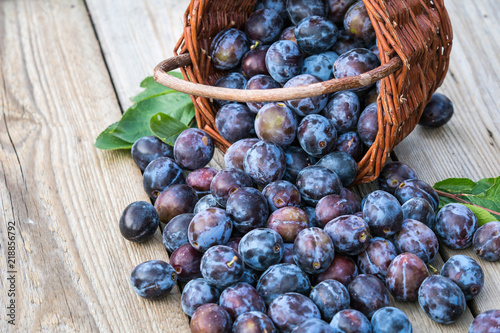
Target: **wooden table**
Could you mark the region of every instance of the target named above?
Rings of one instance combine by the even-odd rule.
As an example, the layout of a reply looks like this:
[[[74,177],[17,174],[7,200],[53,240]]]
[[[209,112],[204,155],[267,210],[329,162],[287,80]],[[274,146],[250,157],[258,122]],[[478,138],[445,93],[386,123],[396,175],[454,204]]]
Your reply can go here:
[[[189,0],[0,0],[0,195],[1,211],[0,276],[2,316],[0,331],[45,332],[181,332],[189,330],[188,319],[180,309],[178,288],[164,300],[152,302],[137,298],[130,285],[128,276],[135,265],[152,258],[168,260],[159,232],[152,241],[142,244],[133,244],[124,240],[118,230],[118,220],[124,207],[132,201],[148,199],[142,189],[141,175],[127,152],[103,152],[92,147],[96,136],[108,125],[118,120],[122,112],[131,104],[128,98],[140,91],[139,84],[152,70],[158,62],[172,55],[172,49],[181,32],[183,14]],[[450,123],[442,129],[432,130],[418,128],[394,150],[398,158],[414,167],[422,179],[430,183],[449,177],[468,177],[476,180],[500,175],[500,3],[496,0],[447,0],[447,5],[455,30],[454,46],[449,74],[441,90],[453,100],[456,114]],[[485,288],[457,323],[445,327],[430,321],[416,303],[401,305],[413,322],[415,332],[466,332],[474,316],[486,310],[500,308],[499,264],[480,260],[486,275]],[[16,259],[14,267],[7,266],[8,222],[15,222]],[[16,326],[7,325],[6,307],[11,300],[7,293],[15,286]],[[443,247],[436,266],[457,252],[477,258],[472,250],[456,252]],[[15,280],[6,280],[13,275]]]

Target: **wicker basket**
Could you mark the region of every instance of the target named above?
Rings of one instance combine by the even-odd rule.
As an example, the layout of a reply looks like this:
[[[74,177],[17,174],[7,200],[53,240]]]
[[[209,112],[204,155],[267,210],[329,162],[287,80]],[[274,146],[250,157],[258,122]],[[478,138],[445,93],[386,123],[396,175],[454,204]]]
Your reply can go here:
[[[358,173],[354,184],[369,182],[376,178],[393,148],[407,136],[416,126],[425,106],[434,92],[442,83],[447,72],[452,43],[452,28],[443,0],[363,0],[365,4],[376,32],[381,60],[381,66],[367,73],[357,76],[323,82],[303,87],[262,90],[238,90],[212,87],[215,81],[227,73],[215,69],[211,64],[208,52],[213,37],[222,29],[231,27],[242,28],[253,9],[256,0],[192,0],[184,16],[184,33],[175,47],[175,57],[161,62],[155,69],[155,81],[179,91],[190,93],[195,107],[198,127],[208,132],[224,152],[230,144],[218,134],[215,125],[215,115],[217,111],[212,102],[213,98],[240,102],[257,101],[279,101],[301,98],[365,86],[383,78],[377,102],[378,106],[379,130],[375,141],[358,166]],[[166,73],[180,67],[185,80],[178,79]]]

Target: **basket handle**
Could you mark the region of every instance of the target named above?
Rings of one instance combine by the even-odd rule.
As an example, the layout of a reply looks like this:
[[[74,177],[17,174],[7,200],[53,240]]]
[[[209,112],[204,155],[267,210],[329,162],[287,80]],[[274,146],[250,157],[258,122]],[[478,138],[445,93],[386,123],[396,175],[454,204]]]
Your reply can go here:
[[[326,81],[305,86],[262,90],[252,90],[223,88],[195,83],[180,79],[168,74],[168,72],[181,67],[185,67],[192,64],[189,53],[185,53],[163,61],[156,66],[154,70],[154,75],[155,81],[172,89],[192,95],[216,99],[243,102],[273,102],[305,98],[324,94],[328,94],[339,91],[357,88],[372,84],[386,77],[395,72],[403,66],[403,63],[399,57],[395,57],[385,64],[360,75]]]

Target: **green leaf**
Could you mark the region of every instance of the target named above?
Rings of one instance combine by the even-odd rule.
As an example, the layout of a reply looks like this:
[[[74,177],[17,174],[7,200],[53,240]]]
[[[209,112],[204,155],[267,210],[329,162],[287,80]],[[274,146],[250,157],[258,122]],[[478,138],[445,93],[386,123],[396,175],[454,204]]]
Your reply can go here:
[[[443,196],[440,197],[440,207],[453,202],[461,202],[455,199],[464,200],[477,206],[471,206],[475,209],[471,208],[477,216],[479,220],[480,217],[482,221],[500,220],[500,176],[496,178],[486,178],[481,180],[476,183],[469,179],[461,178],[456,178],[448,179],[437,183],[433,186],[437,190],[451,194],[455,197],[451,198]],[[492,214],[481,208],[482,207],[491,210],[495,212],[499,212],[499,214]]]
[[[465,178],[450,178],[439,182],[434,185],[434,189],[453,194],[458,194],[471,193],[473,189],[476,185],[476,183],[469,179]]]
[[[475,205],[463,204],[466,206],[474,213],[478,220],[480,226],[492,221],[497,221],[498,219],[493,215],[484,209],[480,207],[474,206]]]
[[[146,89],[140,93],[136,96],[131,98],[132,101],[137,102],[166,93],[173,90],[162,85],[158,83],[153,79],[155,78],[151,76],[146,78],[141,82],[140,87]],[[182,73],[178,72],[169,72],[169,74],[181,79],[183,79]]]
[[[169,116],[182,124],[186,127],[192,124],[195,114],[194,106],[190,97],[188,94],[178,92],[155,82],[153,77],[148,77],[141,82],[141,87],[146,89],[132,99],[135,103],[124,113],[120,121],[110,126],[100,134],[96,141],[95,145],[97,148],[110,150],[115,149],[125,149],[130,148],[137,139],[154,134],[150,127],[150,121],[153,116],[161,113]],[[182,74],[178,72],[170,72],[170,74],[178,78],[182,78]]]
[[[130,149],[132,147],[133,143],[128,142],[121,139],[117,137],[112,134],[112,130],[114,130],[118,123],[118,122],[111,125],[98,136],[94,145],[97,148],[104,150]]]
[[[160,139],[168,144],[173,146],[177,137],[185,130],[189,128],[186,125],[174,118],[166,114],[162,113],[158,113],[150,119],[150,128],[153,133]]]
[[[134,141],[144,136],[153,135],[149,127],[149,122],[152,116],[160,112],[170,115],[186,125],[190,123],[194,116],[194,108],[190,96],[186,94],[176,92],[172,90],[167,94],[159,95],[155,97],[145,99],[135,104],[124,113],[121,120],[113,131],[113,134],[119,138],[126,141]]]

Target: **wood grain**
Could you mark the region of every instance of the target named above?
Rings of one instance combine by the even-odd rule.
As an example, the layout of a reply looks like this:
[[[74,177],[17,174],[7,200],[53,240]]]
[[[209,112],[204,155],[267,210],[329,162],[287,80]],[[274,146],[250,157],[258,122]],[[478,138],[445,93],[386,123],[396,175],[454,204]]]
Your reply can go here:
[[[6,227],[9,220],[16,223],[17,319],[15,327],[1,323],[2,330],[29,332],[93,332],[188,331],[188,320],[178,305],[180,296],[177,288],[163,301],[151,302],[140,299],[131,288],[129,274],[135,265],[150,259],[168,259],[159,234],[146,244],[132,244],[124,240],[118,231],[118,220],[125,205],[137,200],[148,200],[142,189],[140,173],[126,152],[113,153],[101,152],[92,146],[100,131],[120,117],[120,110],[84,3],[80,0],[17,0],[0,2],[0,178],[1,228],[0,281],[2,307],[6,304],[6,236]]]
[[[446,2],[455,32],[454,47],[452,53],[449,73],[440,91],[449,97],[454,103],[455,114],[451,121],[440,129],[427,129],[419,127],[395,149],[398,159],[414,167],[421,178],[432,184],[440,180],[452,177],[467,177],[476,181],[486,177],[498,177],[500,173],[500,98],[500,56],[500,35],[493,32],[500,30],[500,2],[493,0],[476,1],[458,0],[450,0]],[[453,251],[442,244],[441,253],[445,260],[456,254],[468,255],[479,262],[485,272],[485,288],[470,304],[475,316],[487,310],[500,308],[500,290],[497,282],[500,278],[500,264],[479,259],[471,248],[463,251]]]
[[[189,0],[122,0],[118,1],[86,0],[90,12],[115,88],[121,104],[125,109],[132,104],[129,99],[141,90],[139,84],[147,76],[152,76],[154,67],[161,61],[172,56],[174,46],[182,34],[183,22],[183,15],[189,3]]]

